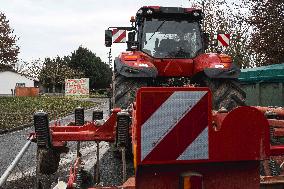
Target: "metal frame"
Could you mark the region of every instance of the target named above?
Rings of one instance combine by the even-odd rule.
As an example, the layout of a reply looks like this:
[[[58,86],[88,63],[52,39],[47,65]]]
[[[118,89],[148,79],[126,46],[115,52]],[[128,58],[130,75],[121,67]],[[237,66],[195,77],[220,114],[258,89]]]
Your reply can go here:
[[[115,138],[115,128],[117,113],[121,111],[121,108],[117,108],[112,111],[112,112],[111,116],[109,118],[103,125],[99,125],[94,122],[89,122],[85,124],[82,126],[61,126],[59,125],[55,126],[51,126],[50,129],[52,137],[52,142],[54,147],[62,145],[63,140],[64,141],[97,141],[114,142]]]
[[[240,107],[235,109],[230,112],[223,111],[211,113],[211,94],[208,88],[184,87],[176,87],[162,88],[152,87],[144,88],[142,87],[138,92],[136,100],[132,107],[132,125],[129,132],[132,134],[136,175],[135,180],[127,181],[123,186],[103,188],[122,188],[128,186],[132,188],[144,186],[149,182],[153,184],[166,182],[164,184],[174,181],[175,178],[191,171],[195,171],[205,176],[204,186],[212,186],[212,182],[206,180],[216,179],[219,183],[223,178],[219,175],[223,170],[226,173],[232,171],[222,187],[217,185],[213,187],[220,188],[236,186],[236,179],[243,177],[248,178],[245,182],[239,184],[244,186],[250,182],[248,181],[259,174],[258,169],[259,161],[269,159],[271,155],[280,155],[284,154],[284,145],[270,145],[270,127],[274,128],[273,132],[274,136],[280,137],[284,136],[284,120],[274,119],[267,119],[263,116],[267,111],[276,112],[276,116],[281,117],[284,115],[284,111],[276,108],[256,107]],[[142,114],[149,111],[143,108],[147,99],[142,97],[142,92],[152,94],[154,99],[160,100],[162,93],[170,93],[177,91],[207,91],[208,95],[207,99],[208,103],[207,111],[208,115],[209,160],[164,161],[160,162],[146,162],[146,164],[141,161],[141,130]],[[98,146],[99,141],[114,142],[116,135],[116,127],[117,115],[122,109],[116,108],[105,122],[101,124],[95,121],[86,123],[81,126],[61,126],[57,124],[50,127],[50,132],[52,145],[54,149],[64,146],[67,141],[96,141]],[[284,183],[284,176],[266,176],[254,179],[251,186],[255,186],[260,183],[263,185]],[[76,181],[76,174],[81,165],[81,158],[79,155],[74,164],[70,169],[70,174],[68,184],[68,188],[74,188]],[[152,173],[159,173],[155,181],[151,180],[153,177]],[[210,171],[210,167],[217,167],[217,172]],[[234,185],[229,184],[230,177],[233,181]],[[164,181],[165,175],[170,180]],[[169,148],[176,148],[176,146],[169,146]],[[241,167],[239,171],[238,167]]]

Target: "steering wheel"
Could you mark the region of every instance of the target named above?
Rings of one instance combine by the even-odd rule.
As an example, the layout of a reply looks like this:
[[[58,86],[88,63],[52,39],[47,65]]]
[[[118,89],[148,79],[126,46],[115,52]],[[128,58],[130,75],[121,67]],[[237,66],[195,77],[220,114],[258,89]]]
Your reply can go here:
[[[190,57],[191,53],[190,52],[186,52],[183,47],[180,47],[178,46],[175,51],[169,52],[167,55],[167,57],[172,58],[186,58]]]

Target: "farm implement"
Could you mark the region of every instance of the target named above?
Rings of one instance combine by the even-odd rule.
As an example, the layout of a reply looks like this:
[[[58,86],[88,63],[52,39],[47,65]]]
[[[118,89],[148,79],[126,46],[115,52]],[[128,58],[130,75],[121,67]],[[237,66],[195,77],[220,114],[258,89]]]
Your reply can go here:
[[[35,115],[35,136],[38,147],[37,170],[37,175],[56,173],[60,158],[59,154],[66,150],[66,141],[96,141],[97,145],[101,141],[115,142],[120,150],[116,152],[121,154],[123,167],[120,173],[123,179],[122,186],[104,186],[96,185],[88,188],[151,188],[169,188],[196,189],[209,188],[213,189],[242,188],[254,189],[265,188],[279,189],[284,187],[284,178],[282,174],[284,147],[282,140],[284,135],[284,112],[282,108],[249,107],[249,106],[238,107],[230,111],[223,108],[218,111],[212,111],[211,91],[207,88],[191,87],[143,87],[138,90],[136,100],[129,109],[114,108],[107,121],[103,120],[102,111],[95,111],[92,122],[85,122],[83,108],[75,109],[75,126],[63,126],[57,125],[49,126],[47,114],[40,112]],[[74,164],[70,169],[70,173],[66,188],[72,189],[82,188],[85,181],[83,174],[84,170],[84,164],[78,147],[78,154]],[[127,179],[126,174],[125,154],[132,149],[135,175]],[[96,172],[93,176],[95,183],[99,184],[100,174],[99,161],[96,161]],[[38,179],[38,188],[42,188],[44,180]],[[97,160],[99,160],[99,149],[97,149]]]

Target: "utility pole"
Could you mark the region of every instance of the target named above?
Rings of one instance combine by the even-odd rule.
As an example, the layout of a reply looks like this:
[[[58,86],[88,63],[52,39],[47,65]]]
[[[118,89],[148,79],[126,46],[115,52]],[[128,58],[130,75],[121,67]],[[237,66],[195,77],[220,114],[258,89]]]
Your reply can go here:
[[[112,61],[111,48],[110,49],[108,54],[108,58],[109,62],[108,63],[110,68],[112,68]]]
[[[202,2],[202,11],[204,15],[205,13],[205,4],[204,0]],[[202,22],[203,31],[204,30],[206,33],[205,23],[204,19]]]

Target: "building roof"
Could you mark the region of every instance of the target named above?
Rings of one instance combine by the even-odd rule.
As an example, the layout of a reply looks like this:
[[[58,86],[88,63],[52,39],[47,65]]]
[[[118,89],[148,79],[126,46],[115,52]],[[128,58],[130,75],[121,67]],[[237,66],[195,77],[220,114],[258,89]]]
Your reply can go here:
[[[252,68],[242,69],[240,74],[239,79],[241,82],[284,82],[284,63],[280,64],[277,64],[265,66],[258,67]]]
[[[36,78],[32,77],[25,74],[22,74],[17,72],[13,70],[1,71],[0,69],[0,74],[5,72],[9,72],[20,75],[27,78],[28,79],[35,81],[40,81]]]

